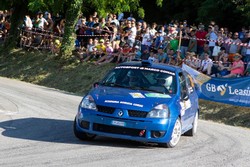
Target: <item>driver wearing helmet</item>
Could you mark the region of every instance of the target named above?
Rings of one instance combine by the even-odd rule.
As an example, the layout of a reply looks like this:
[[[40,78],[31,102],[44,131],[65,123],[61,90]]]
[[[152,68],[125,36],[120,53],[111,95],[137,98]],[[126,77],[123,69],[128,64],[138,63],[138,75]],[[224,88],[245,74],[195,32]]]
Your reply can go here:
[[[173,80],[173,76],[169,75],[165,75],[160,77],[159,78],[158,76],[157,81],[159,85],[164,87],[166,91],[164,92],[168,93],[172,93],[172,88]]]
[[[139,86],[139,77],[137,76],[136,75],[134,71],[130,71],[127,73],[128,81],[128,85],[132,87],[137,86]]]

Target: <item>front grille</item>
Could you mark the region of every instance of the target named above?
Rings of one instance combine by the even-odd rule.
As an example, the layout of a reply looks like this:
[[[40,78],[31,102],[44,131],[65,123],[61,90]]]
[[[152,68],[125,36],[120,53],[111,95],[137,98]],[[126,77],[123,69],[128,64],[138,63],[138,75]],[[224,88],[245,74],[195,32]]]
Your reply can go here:
[[[111,107],[97,105],[97,108],[99,112],[101,112],[109,114],[113,114],[115,110],[115,108]]]
[[[142,136],[142,133],[140,136],[140,132],[141,134],[143,130],[145,132],[145,130],[139,129],[126,128],[124,127],[112,126],[100,124],[94,123],[93,126],[93,130],[102,132],[116,134],[132,136],[143,137],[145,137],[146,132],[145,134],[144,132]]]
[[[135,117],[146,118],[146,117],[148,113],[143,111],[132,110],[128,110],[128,113],[130,117]]]

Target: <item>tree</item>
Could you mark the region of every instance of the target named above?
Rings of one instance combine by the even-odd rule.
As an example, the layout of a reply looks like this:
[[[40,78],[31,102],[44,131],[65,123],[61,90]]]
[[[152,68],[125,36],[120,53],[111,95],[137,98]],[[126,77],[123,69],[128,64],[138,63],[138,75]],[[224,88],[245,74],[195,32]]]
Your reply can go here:
[[[74,34],[74,28],[79,15],[81,9],[80,5],[83,1],[83,5],[90,5],[93,9],[94,7],[99,14],[99,15],[104,17],[105,16],[109,13],[113,13],[128,12],[138,10],[140,18],[144,16],[144,12],[142,8],[139,8],[139,0],[74,0],[72,1],[68,1],[66,4],[67,8],[66,9],[66,21],[64,37],[62,43],[61,50],[60,54],[63,59],[67,59],[68,57],[72,55],[72,52],[74,48],[74,40],[75,38],[73,34]],[[160,5],[162,1],[163,0],[156,0],[157,4]]]
[[[10,30],[9,35],[6,40],[4,44],[4,49],[8,51],[9,48],[11,48],[15,47],[19,36],[19,32],[17,29],[22,23],[22,21],[24,17],[28,10],[28,0],[3,0],[0,3],[0,7],[1,5],[2,9],[11,9],[12,11],[11,22],[11,26]]]

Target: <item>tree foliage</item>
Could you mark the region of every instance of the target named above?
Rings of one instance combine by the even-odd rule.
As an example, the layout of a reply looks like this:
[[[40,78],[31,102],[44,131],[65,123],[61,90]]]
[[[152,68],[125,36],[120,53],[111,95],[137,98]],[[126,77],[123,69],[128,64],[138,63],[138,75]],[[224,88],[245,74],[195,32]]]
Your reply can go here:
[[[74,27],[80,13],[92,9],[97,11],[99,16],[104,17],[109,13],[133,12],[137,13],[138,17],[143,18],[149,22],[169,22],[173,19],[183,20],[187,19],[190,24],[202,22],[206,24],[213,20],[219,24],[226,26],[232,29],[238,29],[242,26],[249,26],[250,22],[250,0],[191,0],[187,1],[179,0],[140,0],[80,0],[22,0],[0,0],[0,9],[13,9],[13,14],[11,20],[11,28],[9,37],[5,45],[8,46],[15,46],[18,36],[17,28],[21,25],[25,14],[28,10],[32,12],[44,11],[48,11],[56,13],[61,12],[65,14],[66,18],[65,33],[62,45],[62,55],[70,55],[74,44]]]

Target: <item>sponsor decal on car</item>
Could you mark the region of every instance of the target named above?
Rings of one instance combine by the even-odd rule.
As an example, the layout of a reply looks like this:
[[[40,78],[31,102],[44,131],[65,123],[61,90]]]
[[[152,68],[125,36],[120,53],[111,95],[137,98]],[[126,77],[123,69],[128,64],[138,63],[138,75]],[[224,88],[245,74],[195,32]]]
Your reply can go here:
[[[154,93],[145,93],[146,98],[147,97],[156,98],[171,98],[171,96],[166,94]]]
[[[134,98],[145,98],[145,96],[143,94],[139,93],[128,93]]]

